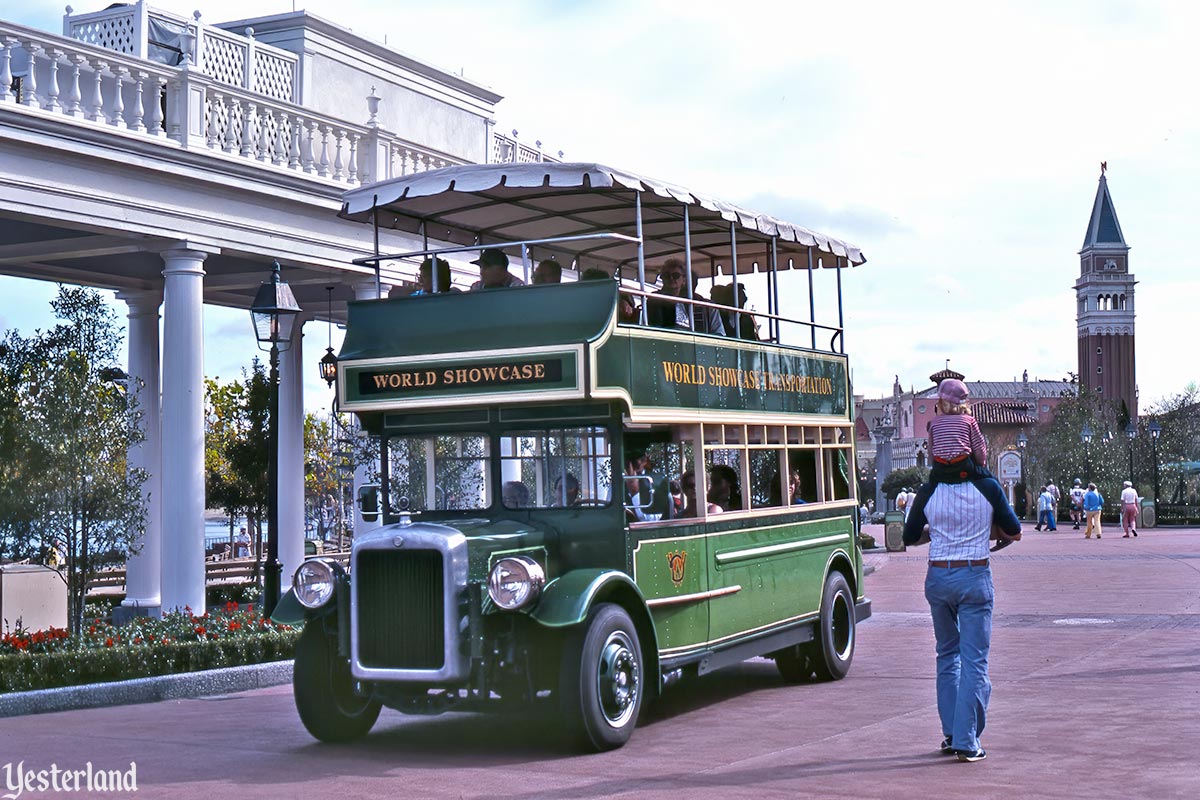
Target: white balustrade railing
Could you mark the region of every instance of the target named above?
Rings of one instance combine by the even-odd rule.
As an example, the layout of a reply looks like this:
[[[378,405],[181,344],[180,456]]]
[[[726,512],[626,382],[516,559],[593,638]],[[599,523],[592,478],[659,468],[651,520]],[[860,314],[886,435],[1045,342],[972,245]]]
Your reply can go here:
[[[142,59],[152,58],[151,45],[162,45],[150,39],[151,22],[161,23],[160,31],[187,31],[187,36],[175,36],[179,50],[189,56],[194,68],[220,82],[286,101],[298,101],[298,57],[295,53],[257,42],[249,28],[243,36],[201,22],[198,11],[190,20],[148,6],[142,0],[134,4],[118,6],[87,14],[72,15],[70,6],[64,20],[63,33],[66,37]]]
[[[537,142],[535,148],[517,140],[515,131],[511,137],[497,131],[493,131],[490,153],[491,163],[523,163],[546,162],[561,162],[562,158],[561,152],[555,157],[545,153],[541,149],[541,142]]]
[[[347,186],[402,176],[467,162],[460,158],[402,140],[377,126],[378,96],[365,99],[371,116],[365,126],[317,114],[297,104],[223,82],[199,71],[191,64],[175,67],[0,20],[0,110],[19,106],[75,124],[119,130],[167,146],[190,150],[205,150]],[[487,158],[493,163],[559,161],[536,148],[493,130]],[[227,41],[223,31],[209,41]]]
[[[466,162],[451,156],[398,139],[372,123],[361,125],[318,114],[298,105],[222,83],[187,66],[172,67],[7,22],[0,22],[0,110],[17,105],[79,124],[118,129],[182,149],[206,150],[344,185],[388,178]]]

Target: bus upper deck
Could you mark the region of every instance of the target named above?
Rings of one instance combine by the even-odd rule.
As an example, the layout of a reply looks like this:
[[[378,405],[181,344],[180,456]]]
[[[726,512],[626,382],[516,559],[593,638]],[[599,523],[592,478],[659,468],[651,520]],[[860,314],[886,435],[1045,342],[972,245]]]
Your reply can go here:
[[[722,306],[692,297],[693,279],[728,280],[733,307],[742,284],[765,281],[767,312],[736,311],[766,323],[764,339],[844,353],[841,269],[866,262],[861,250],[849,243],[671,184],[593,163],[534,163],[450,167],[374,184],[346,193],[341,216],[375,226],[376,253],[355,262],[374,266],[378,280],[383,271],[401,275],[428,254],[453,256],[501,247],[518,259],[528,284],[533,261],[552,257],[578,274],[598,268],[619,281],[624,291],[642,301],[639,323],[646,324],[656,270],[667,258],[679,258],[686,272],[679,301],[691,317]],[[806,270],[808,278],[807,319],[781,313],[779,275],[788,270]],[[836,284],[836,325],[818,321],[814,282],[817,270],[833,268]],[[393,229],[419,236],[424,246],[404,253],[381,253],[378,246],[380,229]],[[821,309],[827,320],[831,310]]]

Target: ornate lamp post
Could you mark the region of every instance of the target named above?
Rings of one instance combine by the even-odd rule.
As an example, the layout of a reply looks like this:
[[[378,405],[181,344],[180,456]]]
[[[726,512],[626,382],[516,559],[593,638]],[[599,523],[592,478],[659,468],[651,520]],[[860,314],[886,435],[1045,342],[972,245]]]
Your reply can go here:
[[[1029,440],[1023,429],[1018,434],[1016,438],[1016,442],[1020,455],[1020,481],[1022,488],[1023,511],[1021,516],[1023,520],[1025,516],[1025,511],[1028,506],[1028,487],[1026,486],[1025,467],[1025,452]]]
[[[1089,446],[1093,438],[1093,432],[1089,424],[1085,422],[1080,435],[1081,441],[1084,447],[1085,460],[1084,481],[1086,483],[1090,482],[1090,467]]]
[[[1134,478],[1134,462],[1133,445],[1134,441],[1137,436],[1137,429],[1134,423],[1130,421],[1124,430],[1128,440],[1129,462],[1129,479],[1131,483],[1135,483]]]
[[[1159,467],[1157,455],[1157,442],[1161,436],[1162,428],[1156,421],[1151,421],[1147,429],[1151,438],[1153,463],[1154,499],[1155,519],[1157,524],[1159,509],[1158,511],[1159,497]]]
[[[290,347],[295,319],[300,309],[288,284],[280,279],[280,264],[273,262],[271,278],[260,286],[251,308],[252,319],[260,349],[269,350],[268,515],[268,551],[264,583],[263,614],[268,617],[273,611],[280,595],[282,565],[278,556],[279,531],[278,527],[279,497],[278,474],[279,353]]]

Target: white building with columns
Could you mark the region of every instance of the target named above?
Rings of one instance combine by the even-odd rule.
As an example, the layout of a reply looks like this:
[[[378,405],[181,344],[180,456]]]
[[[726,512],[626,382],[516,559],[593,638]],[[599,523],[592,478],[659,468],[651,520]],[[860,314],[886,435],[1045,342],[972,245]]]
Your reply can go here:
[[[337,218],[342,191],[362,183],[453,164],[546,158],[540,151],[494,131],[495,92],[304,12],[211,25],[196,15],[188,19],[139,3],[64,17],[61,35],[0,21],[0,274],[112,289],[128,307],[129,375],[138,380],[147,438],[130,456],[132,465],[146,468],[148,519],[142,550],[128,562],[126,605],[153,609],[204,608],[204,352],[202,324],[205,303],[247,309],[275,259],[304,311],[280,366],[280,554],[285,588],[304,554],[303,370],[316,368],[316,358],[304,358],[303,323],[327,315],[327,286],[334,285],[332,318],[343,319],[346,300],[371,298],[414,276],[416,263],[388,262],[379,275],[350,261],[373,251],[371,228]],[[386,231],[385,252],[420,249],[420,243]],[[229,346],[255,350],[250,334]]]

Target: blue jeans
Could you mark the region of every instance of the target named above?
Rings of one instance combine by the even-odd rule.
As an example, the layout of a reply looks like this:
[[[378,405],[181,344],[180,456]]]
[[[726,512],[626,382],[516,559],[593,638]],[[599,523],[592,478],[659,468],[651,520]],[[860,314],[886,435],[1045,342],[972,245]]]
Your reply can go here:
[[[1056,529],[1055,511],[1051,510],[1038,511],[1038,519],[1037,526],[1046,526],[1047,530],[1055,531]]]
[[[948,568],[928,567],[924,593],[930,606],[936,642],[937,664],[937,702],[943,735],[952,737],[952,748],[963,751],[979,750],[979,736],[984,729],[991,688],[988,670],[994,591],[990,566]]]

